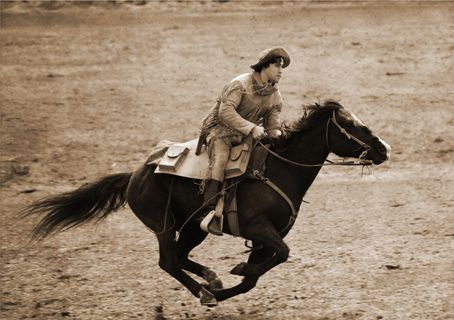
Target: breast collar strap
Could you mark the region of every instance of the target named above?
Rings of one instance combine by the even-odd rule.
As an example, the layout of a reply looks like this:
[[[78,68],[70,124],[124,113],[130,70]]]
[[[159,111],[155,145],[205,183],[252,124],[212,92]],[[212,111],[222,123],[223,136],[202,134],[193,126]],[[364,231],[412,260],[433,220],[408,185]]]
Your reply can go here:
[[[280,235],[281,234],[290,228],[294,223],[298,215],[298,213],[289,197],[276,185],[270,180],[262,175],[263,174],[258,171],[260,170],[251,170],[253,176],[254,176],[259,180],[264,183],[272,189],[284,199],[287,203],[291,211],[291,215],[287,224],[284,228],[279,231]],[[307,201],[302,200],[305,202]]]

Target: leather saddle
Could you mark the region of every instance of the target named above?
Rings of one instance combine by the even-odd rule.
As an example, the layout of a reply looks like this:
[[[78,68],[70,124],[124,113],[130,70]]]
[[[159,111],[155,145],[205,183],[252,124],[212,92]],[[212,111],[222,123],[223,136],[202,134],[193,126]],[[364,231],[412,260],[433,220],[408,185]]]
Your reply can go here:
[[[147,165],[156,164],[155,173],[167,174],[196,179],[203,180],[210,178],[209,162],[209,158],[206,146],[200,147],[198,138],[182,143],[178,143],[167,141],[163,141],[158,144],[148,157],[145,163]],[[228,179],[240,176],[245,173],[250,159],[253,147],[253,139],[251,135],[244,139],[242,143],[233,147],[230,152],[229,161],[226,167],[225,175],[225,179]],[[195,152],[200,151],[198,155]]]

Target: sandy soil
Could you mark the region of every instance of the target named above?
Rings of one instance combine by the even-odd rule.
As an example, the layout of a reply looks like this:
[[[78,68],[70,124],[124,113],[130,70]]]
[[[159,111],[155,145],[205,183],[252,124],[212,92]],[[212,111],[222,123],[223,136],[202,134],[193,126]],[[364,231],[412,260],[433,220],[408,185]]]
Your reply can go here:
[[[0,132],[1,168],[1,319],[432,319],[454,319],[454,173],[454,89],[454,6],[451,2],[411,3],[322,3],[245,2],[207,3],[152,2],[145,5],[96,3],[92,5],[56,3],[51,5],[2,3],[1,22],[1,125]],[[259,51],[274,45],[284,45],[293,57],[280,86],[285,101],[283,119],[295,119],[301,112],[300,106],[333,97],[351,110],[393,147],[393,160],[362,175],[360,168],[324,168],[306,198],[295,226],[286,240],[292,251],[289,261],[266,274],[253,291],[225,302],[212,309],[205,308],[180,285],[157,267],[157,241],[128,209],[121,210],[99,226],[86,226],[54,237],[38,245],[27,245],[27,235],[36,220],[17,220],[14,215],[26,204],[47,195],[65,191],[113,172],[131,171],[143,162],[152,146],[161,139],[184,140],[196,137],[201,117],[206,113],[225,82],[237,74],[247,71]],[[235,285],[240,279],[227,273],[235,264],[247,259],[242,239],[225,236],[221,238],[211,237],[193,253],[194,258],[215,269],[227,285]]]

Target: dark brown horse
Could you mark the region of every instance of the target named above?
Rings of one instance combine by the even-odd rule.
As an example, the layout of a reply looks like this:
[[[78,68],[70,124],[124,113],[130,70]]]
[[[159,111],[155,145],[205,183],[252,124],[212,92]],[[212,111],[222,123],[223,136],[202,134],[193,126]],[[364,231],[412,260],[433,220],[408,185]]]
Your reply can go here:
[[[247,262],[238,264],[231,272],[244,278],[238,285],[224,289],[220,280],[212,270],[189,259],[188,254],[206,238],[207,234],[199,229],[197,209],[202,205],[202,197],[199,193],[199,187],[190,179],[154,173],[155,167],[143,165],[136,172],[109,175],[93,183],[85,185],[74,191],[41,200],[24,211],[25,215],[40,213],[46,214],[34,229],[34,237],[41,239],[51,234],[71,228],[93,220],[101,220],[127,203],[136,215],[147,227],[156,232],[160,251],[159,266],[184,285],[194,296],[199,297],[202,304],[211,306],[231,297],[251,290],[256,284],[260,276],[279,264],[286,261],[289,255],[289,249],[283,240],[290,228],[288,224],[292,214],[288,202],[272,189],[259,180],[245,179],[238,184],[238,205],[240,230],[243,237],[252,241],[253,249]],[[380,164],[389,158],[390,148],[385,142],[375,135],[349,111],[334,101],[328,101],[321,105],[317,104],[307,107],[303,116],[292,124],[283,126],[284,136],[271,150],[266,162],[265,176],[276,185],[288,196],[294,208],[298,209],[306,192],[313,182],[330,152],[342,157],[360,158],[375,164]],[[209,284],[203,285],[195,281],[185,270],[206,280]],[[224,232],[231,233],[226,223]],[[177,240],[176,234],[184,224]]]

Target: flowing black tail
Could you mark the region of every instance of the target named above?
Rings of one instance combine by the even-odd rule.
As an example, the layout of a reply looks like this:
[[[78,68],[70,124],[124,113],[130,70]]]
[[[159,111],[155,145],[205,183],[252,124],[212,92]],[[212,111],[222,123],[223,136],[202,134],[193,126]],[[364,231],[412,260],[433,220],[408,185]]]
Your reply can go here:
[[[109,214],[125,205],[126,201],[126,190],[132,173],[120,173],[104,177],[95,182],[81,186],[79,189],[69,192],[46,198],[32,204],[21,213],[21,217],[24,217],[35,214],[46,214],[32,231],[32,240],[41,240],[50,235],[73,228],[90,221],[94,221],[98,222],[106,218]]]

